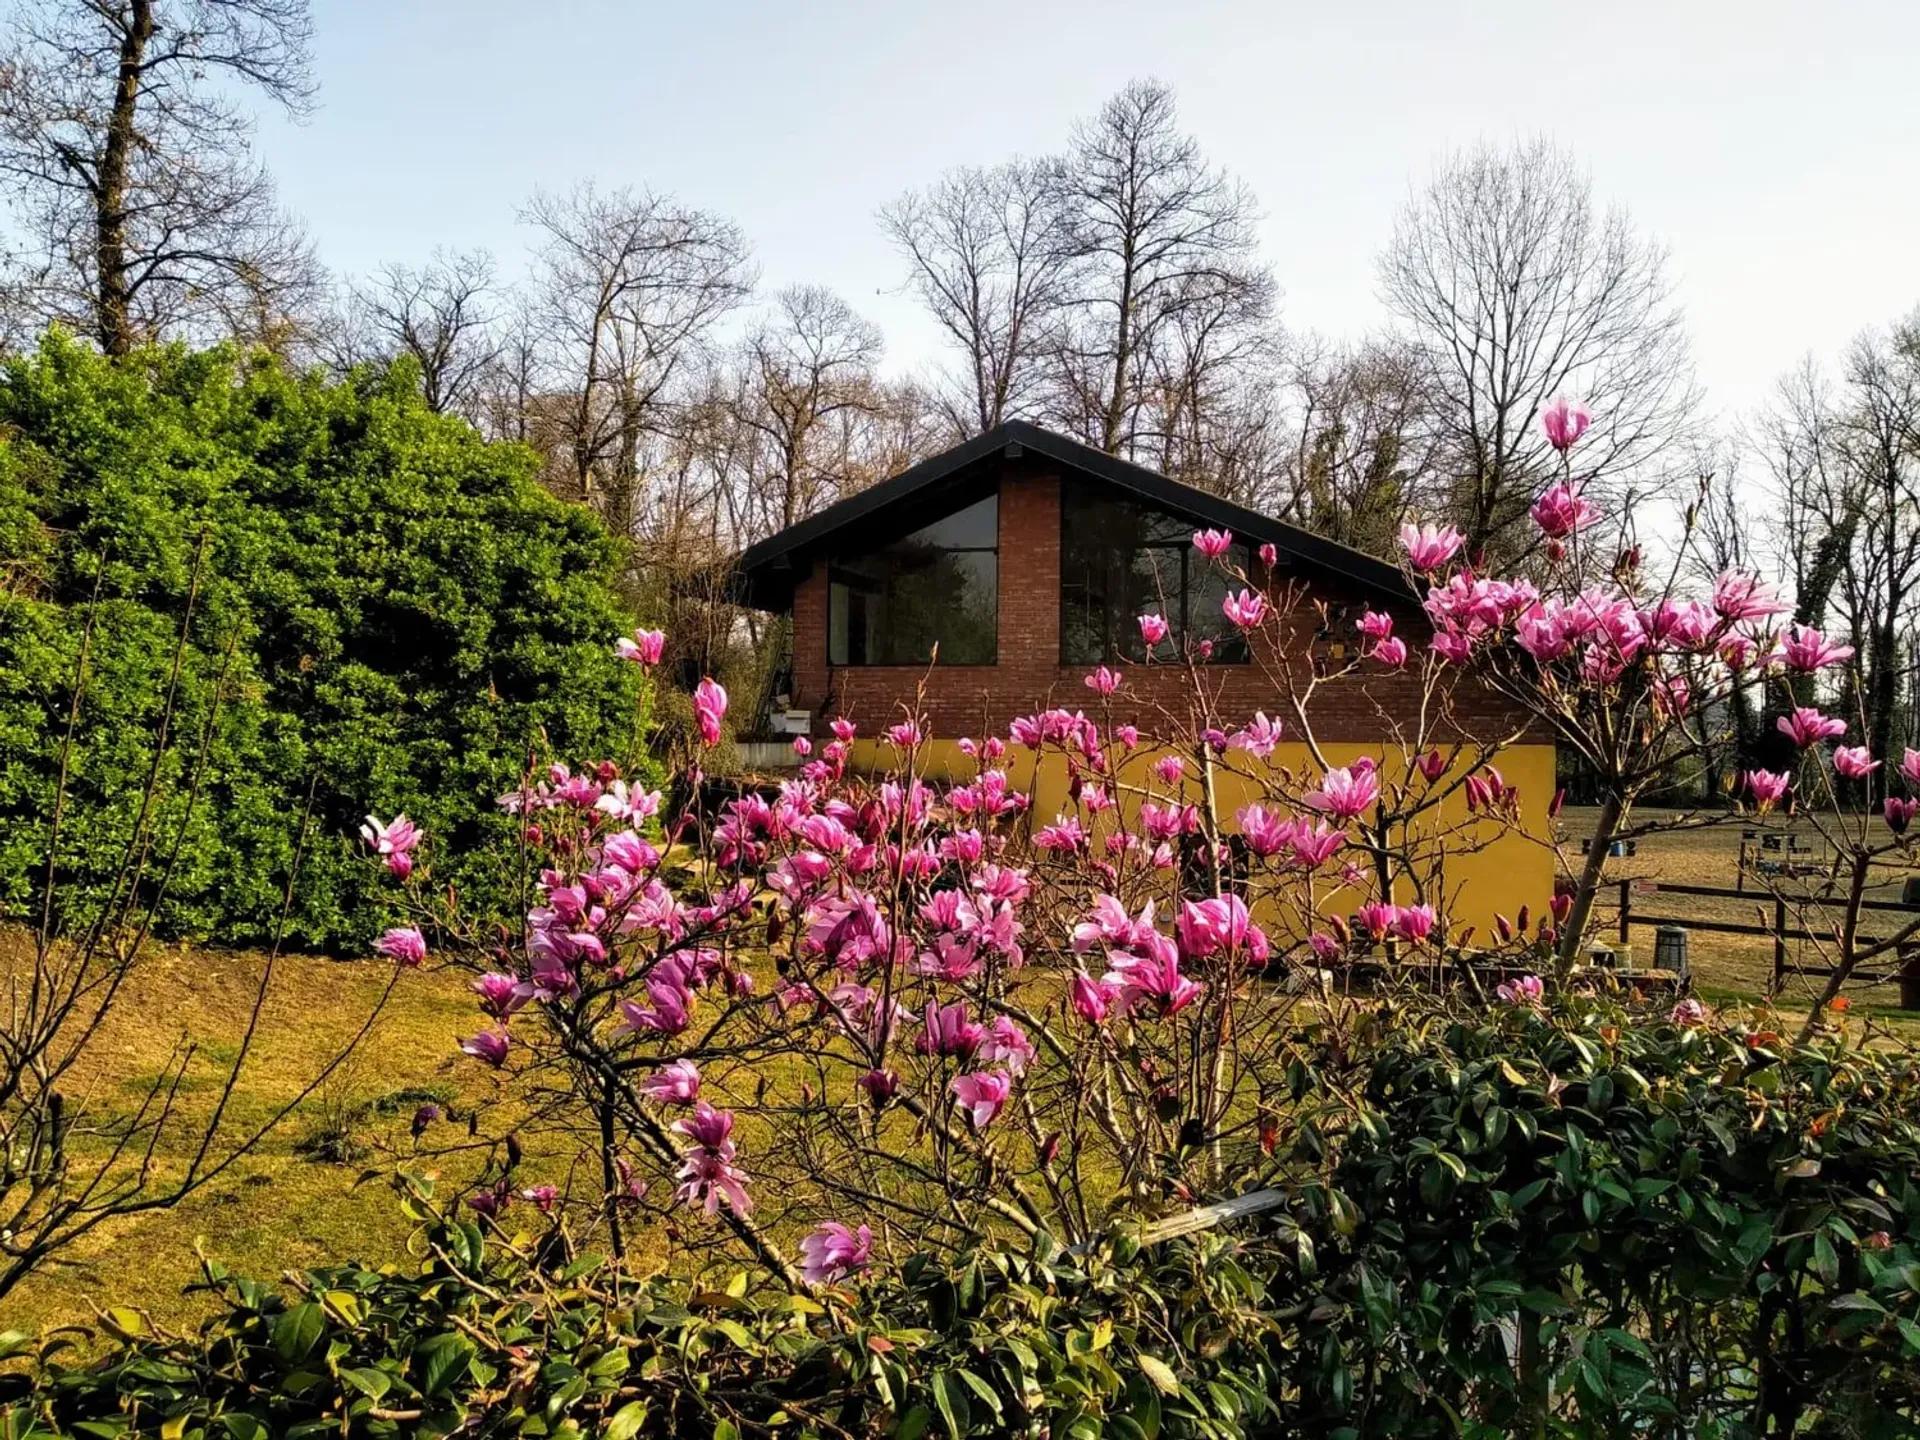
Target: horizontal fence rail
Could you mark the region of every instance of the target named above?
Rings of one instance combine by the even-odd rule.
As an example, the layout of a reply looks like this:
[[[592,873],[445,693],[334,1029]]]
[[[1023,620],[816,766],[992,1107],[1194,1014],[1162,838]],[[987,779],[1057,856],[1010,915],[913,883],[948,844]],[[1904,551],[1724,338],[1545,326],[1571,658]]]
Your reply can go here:
[[[1754,936],[1773,939],[1773,981],[1776,989],[1789,974],[1830,979],[1838,967],[1793,964],[1787,948],[1790,942],[1838,942],[1837,928],[1817,931],[1789,920],[1789,907],[1845,906],[1845,898],[1815,894],[1799,895],[1643,879],[1623,879],[1615,883],[1618,943],[1629,944],[1632,926],[1674,926],[1711,933]],[[1654,894],[1720,900],[1772,911],[1767,921],[1742,921],[1635,909],[1634,897]],[[1920,923],[1920,907],[1897,901],[1862,899],[1861,911],[1900,914]],[[1865,985],[1898,982],[1902,964],[1892,970],[1874,969],[1855,970],[1849,978]],[[1899,935],[1857,935],[1856,943],[1869,946],[1903,940],[1904,930]],[[1904,964],[1908,945],[1903,942],[1899,949]],[[1920,947],[1920,935],[1914,936],[1915,945]]]

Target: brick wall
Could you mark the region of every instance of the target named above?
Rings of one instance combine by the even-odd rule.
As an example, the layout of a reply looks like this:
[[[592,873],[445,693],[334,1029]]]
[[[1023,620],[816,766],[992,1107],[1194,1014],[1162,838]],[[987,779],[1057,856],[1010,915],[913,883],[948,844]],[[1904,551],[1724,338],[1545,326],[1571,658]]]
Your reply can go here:
[[[1088,667],[1059,665],[1060,488],[1057,476],[1023,462],[1008,462],[1002,474],[999,509],[999,658],[996,666],[832,667],[828,664],[826,567],[819,559],[795,592],[793,610],[794,704],[814,712],[817,734],[834,715],[850,715],[869,733],[917,708],[940,738],[1004,733],[1011,719],[1055,704],[1100,715],[1103,702],[1083,684]],[[1202,668],[1215,716],[1230,729],[1260,709],[1281,718],[1291,714],[1274,651],[1285,646],[1297,685],[1306,681],[1305,655],[1339,665],[1330,645],[1345,643],[1349,656],[1355,638],[1336,620],[1333,637],[1322,636],[1318,603],[1334,611],[1350,605],[1349,625],[1368,597],[1312,586],[1302,598],[1283,573],[1269,590],[1271,600],[1293,603],[1287,635],[1276,642],[1270,626],[1255,637],[1252,663]],[[1411,725],[1421,703],[1420,684],[1415,676],[1375,672],[1362,683],[1350,678],[1323,685],[1308,709],[1318,738],[1330,742],[1380,743],[1393,740],[1379,709]],[[1184,667],[1126,665],[1123,688],[1113,698],[1113,722],[1164,730],[1163,715],[1188,716],[1196,702]],[[1499,698],[1471,685],[1460,685],[1449,698],[1462,730],[1487,737],[1516,725],[1516,716]],[[1419,610],[1409,607],[1396,616],[1398,631],[1413,641],[1425,628]]]

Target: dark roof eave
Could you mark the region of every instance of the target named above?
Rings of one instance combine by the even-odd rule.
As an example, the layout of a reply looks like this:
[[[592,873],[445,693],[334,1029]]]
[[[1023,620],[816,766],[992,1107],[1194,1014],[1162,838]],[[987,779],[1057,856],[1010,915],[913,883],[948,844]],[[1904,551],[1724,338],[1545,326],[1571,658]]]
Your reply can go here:
[[[1418,603],[1419,592],[1396,565],[1183,483],[1024,421],[1010,421],[830,507],[748,548],[736,559],[735,596],[754,608],[776,611],[788,608],[800,572],[795,560],[832,535],[1015,445],[1168,508],[1257,543],[1273,543],[1283,556],[1308,571],[1335,576],[1402,603]]]

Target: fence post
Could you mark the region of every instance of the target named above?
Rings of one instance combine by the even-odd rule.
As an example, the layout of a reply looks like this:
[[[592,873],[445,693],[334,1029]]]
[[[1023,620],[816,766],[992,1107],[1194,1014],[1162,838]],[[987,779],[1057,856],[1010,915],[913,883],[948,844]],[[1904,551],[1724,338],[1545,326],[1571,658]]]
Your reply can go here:
[[[1618,882],[1619,895],[1618,906],[1618,941],[1622,946],[1630,943],[1631,882],[1625,878]]]
[[[1774,902],[1774,967],[1773,988],[1777,992],[1784,983],[1787,967],[1786,930],[1786,903],[1784,897],[1776,894]]]

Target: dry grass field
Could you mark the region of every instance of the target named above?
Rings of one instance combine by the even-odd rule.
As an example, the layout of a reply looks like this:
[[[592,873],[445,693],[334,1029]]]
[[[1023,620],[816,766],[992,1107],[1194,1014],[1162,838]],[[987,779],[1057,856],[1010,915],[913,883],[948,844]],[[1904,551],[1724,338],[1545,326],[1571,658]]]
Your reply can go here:
[[[349,1256],[382,1258],[400,1254],[408,1229],[385,1184],[355,1184],[362,1169],[391,1166],[411,1149],[410,1122],[422,1096],[454,1101],[456,1111],[488,1102],[471,1065],[457,1063],[456,1038],[474,1029],[471,998],[455,975],[405,975],[358,1051],[251,1154],[178,1206],[109,1222],[0,1302],[0,1328],[35,1328],[89,1317],[95,1302],[143,1304],[161,1319],[181,1319],[196,1308],[181,1289],[197,1277],[196,1236],[210,1255],[256,1276]],[[185,1041],[197,1046],[179,1089],[179,1116],[158,1156],[160,1175],[178,1174],[229,1072],[254,999],[264,958],[254,953],[155,947],[103,1035],[97,1057],[71,1089],[95,1124],[132,1113]],[[296,1096],[375,1009],[389,972],[383,962],[357,964],[298,956],[277,961],[257,1040],[234,1093],[223,1135],[241,1135]],[[343,1135],[363,1149],[345,1163],[327,1158]]]
[[[412,1151],[407,1125],[422,1097],[452,1103],[456,1140],[468,1113],[508,1102],[455,1046],[476,1025],[471,1000],[457,974],[406,975],[353,1061],[300,1105],[286,1125],[247,1158],[174,1210],[154,1212],[103,1227],[63,1260],[0,1302],[0,1328],[37,1328],[89,1318],[94,1304],[137,1302],[166,1322],[187,1319],[199,1306],[180,1291],[197,1273],[194,1243],[239,1270],[258,1275],[349,1256],[381,1261],[401,1255],[408,1229],[384,1183],[358,1181],[363,1171],[390,1170]],[[242,1033],[263,960],[249,953],[161,948],[150,958],[109,1032],[84,1089],[98,1116],[131,1110],[184,1039],[199,1046],[182,1092],[188,1114],[211,1105]],[[258,1044],[240,1079],[230,1129],[262,1117],[300,1091],[320,1063],[363,1022],[384,988],[385,965],[299,957],[279,961]],[[1635,857],[1610,861],[1609,879],[1732,886],[1735,882],[1741,827],[1736,823],[1642,839]],[[1691,951],[1698,990],[1710,1000],[1760,1000],[1769,987],[1772,941],[1694,932]],[[1769,900],[1703,900],[1653,892],[1635,893],[1636,911],[1764,920]],[[1850,991],[1856,1013],[1872,1013],[1920,1039],[1920,1017],[1898,1015],[1893,986]],[[1560,823],[1570,860],[1592,823],[1591,814],[1569,809]],[[1815,982],[1795,979],[1777,999],[1786,1011],[1805,1006]],[[441,1167],[458,1184],[483,1157],[464,1153]],[[1636,961],[1651,963],[1653,930],[1635,927]],[[1889,872],[1880,893],[1897,898],[1900,877]],[[344,1160],[331,1156],[344,1136],[357,1151]],[[1812,946],[1795,944],[1790,953],[1820,964]],[[190,1124],[178,1132],[181,1144],[198,1135]],[[177,1166],[183,1158],[177,1148],[162,1159]]]
[[[1665,882],[1732,888],[1738,883],[1742,825],[1736,821],[1642,837],[1633,856],[1608,860],[1608,881],[1643,882],[1632,896],[1632,913],[1768,925],[1773,918],[1773,898],[1751,874],[1745,884],[1752,898],[1720,899],[1670,894],[1647,888]],[[1772,981],[1774,945],[1770,937],[1718,934],[1695,930],[1689,940],[1696,987],[1708,998],[1755,1000],[1765,998]],[[1558,824],[1567,864],[1579,863],[1578,843],[1592,832],[1593,812],[1569,807]],[[1851,986],[1847,993],[1853,1005],[1897,1019],[1897,986]],[[1785,1010],[1807,1005],[1825,981],[1790,974],[1776,1001]],[[1817,943],[1797,939],[1788,943],[1788,964],[1825,967],[1832,957]],[[1898,901],[1905,872],[1889,868],[1878,873],[1871,899]],[[1637,923],[1631,928],[1636,964],[1651,964],[1655,928]],[[1817,864],[1826,853],[1811,826],[1795,827],[1796,841],[1810,847],[1795,858]],[[1893,934],[1902,923],[1899,916],[1883,912],[1872,916],[1866,934]],[[1599,910],[1601,931],[1611,936],[1615,906],[1611,892]],[[1790,916],[1790,923],[1815,932],[1825,927],[1812,908],[1806,917]],[[1814,877],[1800,877],[1782,887],[1812,892],[1820,882]],[[1660,812],[1641,812],[1637,819],[1652,819]]]

